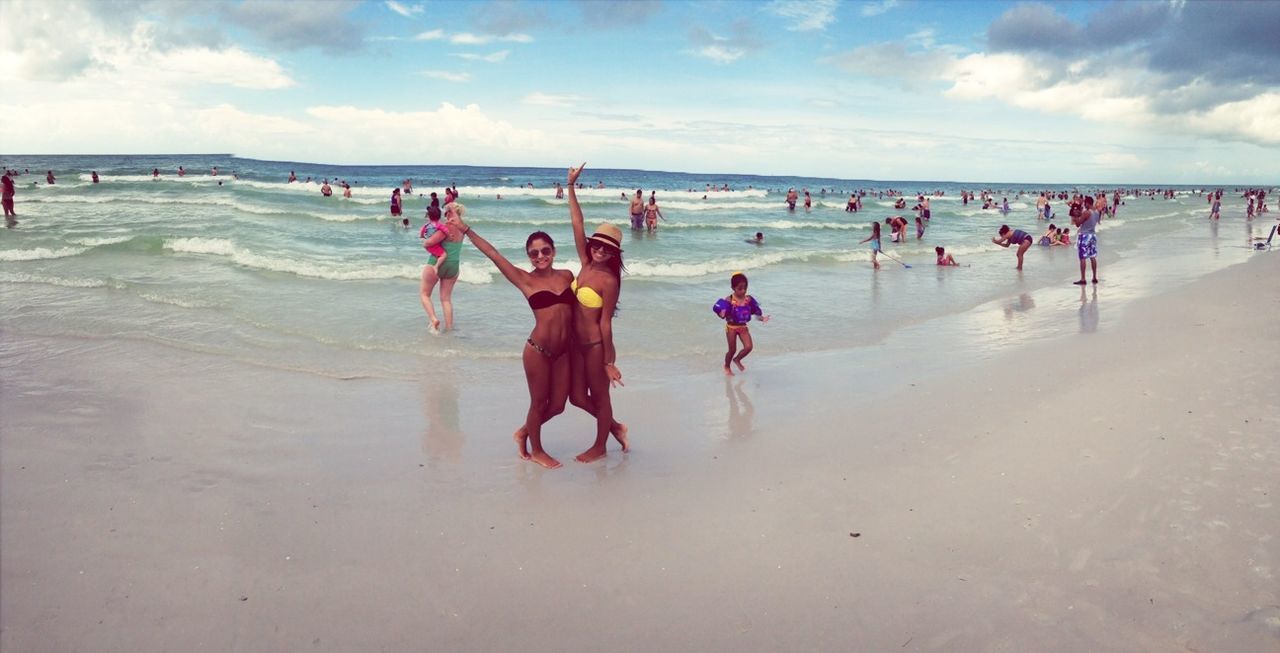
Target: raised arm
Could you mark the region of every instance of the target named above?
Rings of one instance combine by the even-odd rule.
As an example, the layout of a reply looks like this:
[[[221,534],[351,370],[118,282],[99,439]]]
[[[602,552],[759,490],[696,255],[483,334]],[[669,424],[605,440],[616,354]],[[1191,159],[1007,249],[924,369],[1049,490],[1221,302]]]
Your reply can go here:
[[[527,294],[527,284],[529,273],[516,267],[491,244],[477,234],[455,214],[449,218],[450,226],[459,230],[464,236],[469,238],[474,245],[491,260],[493,261],[503,275],[523,293]]]
[[[568,201],[576,248],[579,255],[581,264],[585,268],[591,261],[587,246],[583,214],[579,203],[576,197],[576,182],[586,163],[576,168],[570,168],[568,174]]]

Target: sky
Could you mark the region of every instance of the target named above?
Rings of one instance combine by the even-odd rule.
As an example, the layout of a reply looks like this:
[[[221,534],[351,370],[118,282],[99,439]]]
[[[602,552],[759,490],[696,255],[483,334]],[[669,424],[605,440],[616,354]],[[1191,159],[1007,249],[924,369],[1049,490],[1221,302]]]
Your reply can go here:
[[[342,164],[414,164],[564,167],[585,161],[592,167],[891,180],[1220,184],[1276,184],[1280,172],[1280,2],[920,2],[911,0],[611,1],[267,0],[0,0],[0,152],[13,154],[228,153],[260,159]]]

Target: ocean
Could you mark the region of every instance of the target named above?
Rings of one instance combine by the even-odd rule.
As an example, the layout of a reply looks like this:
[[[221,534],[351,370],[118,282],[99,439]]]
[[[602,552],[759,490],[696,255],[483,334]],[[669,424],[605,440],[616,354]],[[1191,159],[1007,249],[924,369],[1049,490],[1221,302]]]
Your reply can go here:
[[[457,330],[432,334],[418,299],[418,278],[427,257],[418,238],[429,193],[456,184],[470,224],[518,265],[526,267],[524,240],[534,230],[548,231],[559,245],[557,266],[577,271],[566,201],[555,199],[554,182],[565,182],[563,169],[447,166],[347,166],[262,161],[225,155],[172,156],[2,156],[2,166],[31,172],[16,179],[18,224],[0,233],[0,330],[17,334],[66,337],[78,341],[139,340],[243,362],[340,378],[414,378],[443,367],[465,375],[465,360],[517,361],[533,320],[525,301],[482,254],[465,244],[460,281],[454,293]],[[1113,316],[1123,303],[1247,259],[1250,238],[1267,235],[1274,213],[1246,223],[1240,191],[1225,189],[1221,223],[1209,223],[1205,198],[1180,185],[1174,199],[1127,194],[1115,218],[1103,221],[1099,234],[1103,283],[1087,293],[1069,284],[1079,274],[1074,248],[1031,248],[1022,274],[1014,272],[1014,253],[989,242],[1002,223],[1040,236],[1047,224],[1035,218],[1035,200],[1039,190],[1101,190],[1097,184],[1016,184],[853,180],[586,169],[579,195],[589,227],[608,221],[623,227],[626,269],[615,334],[622,369],[718,370],[724,348],[723,328],[709,307],[729,290],[729,275],[742,270],[771,321],[754,328],[757,361],[771,357],[871,350],[888,342],[948,342],[944,355],[980,355],[1013,342],[1086,328],[1083,306],[1103,295]],[[882,271],[872,272],[868,247],[869,222],[896,214],[912,222],[906,244],[890,243],[885,229],[883,248],[911,268],[881,257]],[[627,199],[637,188],[655,194],[666,220],[653,235],[629,230]],[[850,191],[905,191],[909,209],[894,211],[891,199],[866,196],[861,213],[844,212]],[[412,226],[406,231],[389,213],[390,192],[408,177],[415,191],[403,204]],[[960,190],[989,190],[1012,207],[1008,214],[960,202]],[[915,239],[913,197],[934,192],[932,218],[923,239]],[[788,187],[810,189],[815,205],[789,212],[782,201]],[[320,180],[352,182],[353,198],[320,196]],[[963,267],[935,268],[933,248],[941,244]],[[757,230],[766,236],[763,246],[745,243]],[[1056,213],[1068,225],[1064,203],[1054,200]],[[286,183],[290,171],[311,182]],[[58,178],[52,187],[43,178],[50,168]]]

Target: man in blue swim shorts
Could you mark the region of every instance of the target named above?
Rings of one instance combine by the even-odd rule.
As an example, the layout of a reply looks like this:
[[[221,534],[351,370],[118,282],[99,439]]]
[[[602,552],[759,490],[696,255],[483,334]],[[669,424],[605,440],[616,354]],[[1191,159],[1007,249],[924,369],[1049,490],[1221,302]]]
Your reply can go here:
[[[1085,196],[1084,201],[1084,207],[1078,216],[1073,216],[1072,221],[1078,228],[1077,235],[1077,248],[1080,267],[1080,278],[1074,285],[1085,285],[1086,260],[1090,261],[1092,272],[1092,283],[1098,284],[1097,263],[1097,250],[1096,227],[1101,218],[1100,212],[1094,209],[1093,197]]]
[[[629,206],[631,226],[635,230],[640,230],[644,228],[643,209],[643,198],[641,189],[637,189],[635,195],[630,201],[630,208]]]

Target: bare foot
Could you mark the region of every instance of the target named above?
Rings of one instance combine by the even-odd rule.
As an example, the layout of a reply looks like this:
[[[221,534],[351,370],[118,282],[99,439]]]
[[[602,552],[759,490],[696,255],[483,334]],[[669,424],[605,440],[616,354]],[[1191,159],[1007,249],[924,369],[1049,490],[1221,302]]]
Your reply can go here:
[[[730,368],[730,367],[726,366],[725,365],[724,370],[726,376],[734,376],[734,374]]]
[[[526,427],[522,426],[513,433],[513,440],[518,444],[519,452],[519,457],[524,460],[530,460],[531,457],[528,451],[527,444],[528,436]]]
[[[630,451],[629,446],[628,429],[626,425],[620,422],[616,422],[611,432],[614,437],[620,444],[624,453]]]
[[[548,469],[555,469],[561,467],[562,464],[544,451],[532,454],[530,458],[532,461]]]
[[[432,319],[431,322],[431,327],[430,327],[432,331],[439,332],[440,323],[440,319]]]
[[[739,371],[745,371],[745,367],[740,361],[735,359],[733,362],[737,367]]]
[[[602,445],[598,447],[594,446],[575,457],[578,462],[585,463],[589,463],[599,459],[605,457],[607,453],[604,446]]]

